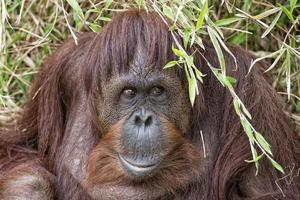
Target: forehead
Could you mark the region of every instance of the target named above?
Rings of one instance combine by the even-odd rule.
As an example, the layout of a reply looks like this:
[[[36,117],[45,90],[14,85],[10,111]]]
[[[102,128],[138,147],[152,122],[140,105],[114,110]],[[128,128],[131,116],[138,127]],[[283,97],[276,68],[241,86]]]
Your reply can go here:
[[[145,77],[153,72],[153,66],[147,66],[147,60],[149,59],[145,50],[145,49],[141,43],[142,42],[138,42],[135,51],[134,56],[130,63],[129,64],[129,74],[135,75],[139,77]]]
[[[117,89],[125,86],[140,87],[150,87],[154,85],[160,85],[171,88],[174,87],[180,88],[183,84],[181,70],[175,67],[171,69],[163,69],[164,65],[170,60],[174,60],[174,56],[170,56],[164,51],[165,55],[160,55],[157,51],[155,55],[150,53],[149,48],[141,38],[137,37],[134,45],[131,46],[131,51],[126,53],[122,51],[120,51],[124,53],[119,54],[115,54],[119,59],[120,62],[110,62],[110,66],[102,67],[101,80],[106,80],[105,82],[109,84],[102,85],[102,89],[108,86],[108,85]],[[153,45],[151,49],[156,49],[157,45]],[[125,61],[124,56],[128,58],[127,62],[123,62],[121,61]],[[160,56],[165,57],[161,60]],[[113,54],[114,54],[114,51],[109,51]]]
[[[149,62],[149,56],[146,49],[141,41],[137,41],[136,48],[135,46],[133,56],[132,58],[128,64],[127,70],[120,70],[122,71],[116,69],[118,66],[111,67],[114,69],[113,72],[111,79],[118,77],[118,78],[126,76],[127,77],[131,77],[131,79],[143,81],[150,80],[159,79],[160,81],[164,79],[174,78],[178,78],[179,79],[178,73],[176,73],[177,70],[170,69],[166,70],[163,69],[164,65],[158,66],[157,65],[159,64]]]

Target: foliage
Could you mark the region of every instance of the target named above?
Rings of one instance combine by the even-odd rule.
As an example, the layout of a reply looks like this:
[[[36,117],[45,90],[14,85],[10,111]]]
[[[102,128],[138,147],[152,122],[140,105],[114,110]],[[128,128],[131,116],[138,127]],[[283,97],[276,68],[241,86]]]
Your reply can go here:
[[[300,72],[299,68],[300,58],[300,45],[299,24],[300,4],[297,0],[283,1],[243,1],[239,0],[233,1],[224,0],[220,2],[205,0],[196,1],[190,0],[150,0],[120,1],[106,0],[101,2],[93,0],[86,1],[66,0],[34,0],[30,1],[20,0],[0,0],[1,5],[0,40],[0,87],[0,101],[2,106],[0,114],[17,110],[24,100],[33,75],[36,73],[43,59],[48,55],[63,41],[70,35],[76,40],[76,32],[89,31],[99,32],[105,23],[110,20],[113,14],[134,7],[155,11],[167,22],[174,37],[177,33],[183,40],[183,45],[176,40],[172,50],[178,59],[167,63],[165,68],[177,66],[182,67],[185,72],[189,85],[189,92],[192,105],[198,93],[198,85],[197,80],[201,82],[205,75],[200,72],[193,62],[193,54],[189,54],[187,50],[191,45],[196,44],[203,48],[202,38],[209,38],[212,42],[218,56],[220,68],[208,64],[220,83],[230,91],[234,100],[234,108],[249,139],[253,158],[250,162],[254,162],[257,168],[259,160],[264,156],[268,158],[276,169],[283,171],[281,167],[273,158],[270,146],[260,133],[251,124],[251,115],[234,91],[234,84],[236,80],[226,75],[226,67],[223,53],[225,51],[235,58],[227,47],[225,42],[243,46],[247,49],[251,49],[259,57],[251,64],[250,71],[256,62],[264,60],[270,64],[266,72],[275,77],[274,85],[279,93],[288,101],[292,115],[296,123],[300,123]]]

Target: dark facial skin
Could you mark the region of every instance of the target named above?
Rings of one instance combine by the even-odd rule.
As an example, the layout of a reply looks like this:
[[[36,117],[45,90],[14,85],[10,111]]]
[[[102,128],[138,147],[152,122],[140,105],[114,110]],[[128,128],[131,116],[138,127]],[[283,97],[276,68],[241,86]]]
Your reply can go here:
[[[171,151],[168,138],[165,132],[166,128],[164,124],[164,119],[176,125],[182,134],[186,133],[189,127],[189,115],[191,110],[191,106],[181,106],[184,105],[189,105],[186,91],[182,86],[180,78],[172,71],[165,70],[161,71],[150,71],[151,68],[144,65],[143,59],[135,59],[131,65],[131,70],[127,73],[112,77],[108,84],[105,84],[102,89],[101,109],[100,116],[104,130],[108,128],[119,120],[124,119],[124,123],[122,128],[120,141],[121,147],[118,153],[119,163],[124,172],[133,178],[140,179],[154,175],[160,164],[170,150]]]
[[[66,124],[65,135],[61,150],[57,155],[58,163],[55,169],[59,172],[65,170],[68,176],[77,181],[88,194],[86,194],[94,199],[122,199],[126,200],[139,199],[156,199],[169,191],[168,185],[172,181],[172,190],[188,184],[195,177],[189,167],[195,163],[193,158],[186,161],[185,158],[190,158],[188,154],[199,156],[190,147],[186,142],[185,138],[190,129],[191,106],[186,87],[174,69],[164,70],[162,66],[145,66],[146,54],[140,49],[130,64],[129,70],[120,74],[116,72],[106,81],[100,76],[101,84],[99,94],[93,101],[96,105],[97,114],[92,116],[101,129],[92,131],[89,125],[91,120],[86,97],[84,91],[80,91],[73,102],[68,115],[75,117]],[[61,173],[59,177],[63,183],[66,175]],[[100,182],[91,183],[88,178],[94,178]],[[70,191],[63,198],[67,198],[73,195]],[[174,178],[170,173],[179,174]],[[94,172],[87,167],[95,167]],[[119,123],[121,128],[115,128]],[[94,137],[99,135],[99,140]],[[66,181],[66,185],[71,184]]]

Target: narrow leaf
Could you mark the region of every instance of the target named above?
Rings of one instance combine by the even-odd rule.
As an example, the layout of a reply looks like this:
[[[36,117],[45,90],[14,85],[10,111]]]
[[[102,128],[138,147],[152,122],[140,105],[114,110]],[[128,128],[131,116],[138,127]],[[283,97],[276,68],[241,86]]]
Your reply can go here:
[[[250,140],[251,141],[253,141],[254,140],[253,131],[250,125],[249,126],[249,122],[245,119],[241,119],[241,122],[245,132]]]
[[[203,24],[204,19],[208,9],[208,0],[205,0],[205,1],[201,9],[201,11],[198,18],[196,25],[196,29],[201,29]]]
[[[84,19],[84,15],[81,8],[76,0],[67,0],[67,1],[72,8],[73,10],[74,8],[74,11],[82,18],[80,19]]]
[[[293,16],[291,12],[285,7],[279,4],[279,5],[281,9],[287,16],[289,18],[291,22],[294,22],[295,21]]]
[[[237,98],[234,98],[233,101],[235,111],[239,116],[241,112],[240,111],[240,106]]]
[[[174,54],[180,57],[185,57],[186,55],[186,53],[182,50],[177,49],[174,47],[173,46],[172,50]]]
[[[263,38],[270,33],[270,32],[274,27],[279,19],[282,13],[282,11],[280,11],[276,16],[270,25],[267,29],[262,35],[261,38]]]
[[[172,68],[174,66],[179,62],[177,61],[172,60],[174,61],[170,61],[162,68],[165,69]]]
[[[257,140],[257,141],[262,148],[269,154],[272,156],[273,156],[272,152],[270,148],[270,145],[269,144],[261,134],[257,132],[255,132],[255,136]]]
[[[278,56],[276,58],[270,67],[266,70],[264,71],[267,72],[273,69],[276,65],[285,51],[287,49],[282,49],[282,50]]]
[[[216,25],[220,27],[221,26],[225,26],[229,25],[238,21],[241,21],[242,19],[243,18],[235,17],[231,17],[233,18],[222,19],[215,22]]]
[[[111,21],[111,18],[105,17],[99,17],[98,19],[102,21],[107,21],[107,22]]]
[[[168,6],[164,4],[163,8],[163,12],[165,16],[172,20],[174,19],[174,15],[172,9]]]
[[[94,32],[100,32],[101,28],[98,24],[95,24],[90,22],[86,22],[90,29]]]
[[[286,53],[286,57],[284,63],[284,64],[286,68],[286,83],[288,98],[288,100],[290,100],[291,92],[291,60],[290,53],[287,49]]]
[[[271,162],[272,165],[279,171],[284,174],[285,173],[283,167],[278,163],[271,157],[267,155],[266,155]]]
[[[290,12],[292,13],[295,7],[296,7],[297,1],[298,0],[290,0]]]
[[[248,75],[249,74],[255,64],[260,61],[267,58],[272,58],[274,57],[282,51],[282,49],[280,49],[267,55],[256,59],[253,61],[252,61],[248,71]]]
[[[225,59],[222,51],[218,41],[215,35],[215,32],[209,27],[207,27],[208,33],[214,47],[214,48],[216,51],[219,62],[222,72],[225,76],[226,73],[225,64]]]
[[[271,15],[279,11],[281,9],[277,7],[272,9],[271,9],[259,14],[255,16],[253,16],[253,19],[259,20],[269,16],[270,15]]]
[[[250,160],[245,160],[245,162],[250,163],[258,162],[264,155],[264,153],[260,155],[255,158],[256,159]]]

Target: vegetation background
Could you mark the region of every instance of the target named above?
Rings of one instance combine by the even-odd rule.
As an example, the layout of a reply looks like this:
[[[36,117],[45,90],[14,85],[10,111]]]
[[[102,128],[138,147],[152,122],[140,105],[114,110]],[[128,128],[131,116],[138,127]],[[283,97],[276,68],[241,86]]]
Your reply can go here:
[[[44,59],[68,38],[72,37],[76,42],[76,34],[89,31],[99,32],[103,26],[117,13],[134,7],[154,11],[171,21],[170,31],[178,31],[185,42],[184,47],[177,46],[173,50],[180,60],[169,63],[166,67],[172,67],[177,64],[186,64],[187,77],[190,84],[189,91],[192,103],[197,91],[195,81],[203,79],[202,74],[193,68],[193,64],[189,64],[189,55],[185,51],[186,47],[194,43],[201,45],[201,38],[209,38],[215,42],[214,46],[218,52],[221,45],[224,50],[226,43],[242,46],[255,54],[259,60],[264,60],[270,68],[265,72],[273,78],[273,86],[287,104],[287,113],[296,124],[300,127],[300,15],[300,1],[294,0],[285,1],[281,0],[268,1],[264,0],[222,0],[218,1],[206,0],[147,0],[118,1],[110,0],[98,1],[92,0],[0,0],[0,111],[0,123],[10,119],[12,115],[18,112],[26,99],[26,94],[29,88],[33,77],[38,71]],[[263,152],[268,155],[267,142],[259,140],[258,134],[248,121],[242,121],[247,114],[247,110],[243,108],[242,102],[236,97],[237,108],[235,107],[246,132],[250,129],[251,134],[256,136],[253,141],[249,138],[251,145],[257,144]],[[220,83],[230,90],[234,80],[221,74],[226,72],[225,67],[216,72],[216,76],[220,73]],[[222,68],[222,51],[217,54]],[[255,161],[259,157],[256,151],[252,154]],[[232,90],[233,97],[236,94]]]

